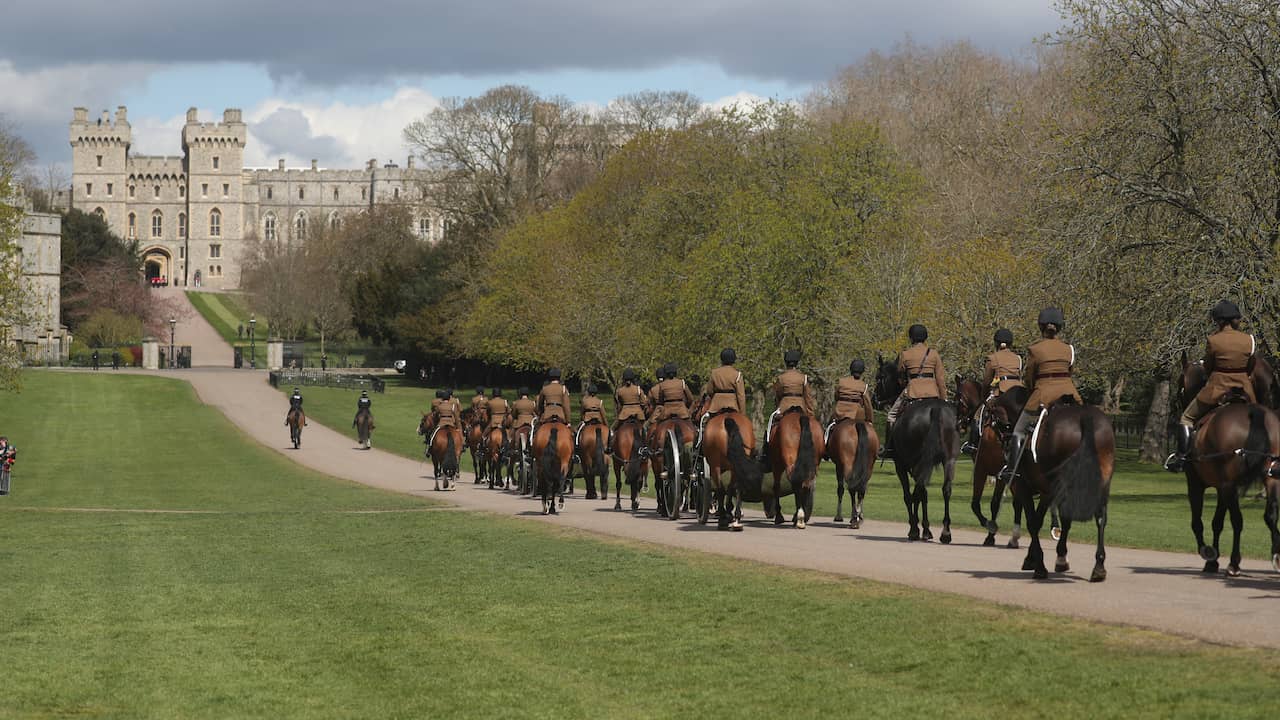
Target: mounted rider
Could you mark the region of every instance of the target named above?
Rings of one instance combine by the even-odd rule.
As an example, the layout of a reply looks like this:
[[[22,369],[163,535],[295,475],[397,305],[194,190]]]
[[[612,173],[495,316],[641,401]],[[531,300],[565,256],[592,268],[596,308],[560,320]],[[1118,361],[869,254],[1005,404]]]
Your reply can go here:
[[[655,381],[648,391],[649,406],[651,409],[650,419],[653,425],[660,423],[665,417],[665,412],[659,392],[659,388],[661,384],[666,378],[666,366],[660,366],[655,371]]]
[[[908,328],[908,338],[911,345],[898,357],[898,376],[906,387],[886,413],[886,441],[882,449],[881,457],[890,458],[894,456],[894,438],[893,429],[900,414],[909,402],[925,399],[947,397],[946,377],[940,355],[927,345],[928,331],[923,324],[914,324]]]
[[[581,412],[580,423],[575,434],[574,442],[576,451],[583,428],[593,422],[607,425],[607,417],[601,400],[597,397],[598,389],[594,383],[589,383],[581,401]]]
[[[1023,374],[1023,383],[1030,391],[1030,395],[1014,427],[1006,454],[1006,465],[1000,472],[1002,478],[1009,482],[1016,477],[1018,465],[1022,456],[1029,427],[1044,411],[1069,396],[1075,404],[1084,404],[1072,380],[1075,361],[1075,348],[1059,339],[1058,335],[1065,325],[1065,318],[1061,309],[1051,307],[1041,311],[1038,317],[1041,339],[1029,347]]]
[[[488,398],[485,396],[484,387],[476,386],[474,395],[471,400],[471,412],[476,416],[487,409]]]
[[[351,427],[355,427],[357,420],[362,412],[370,412],[370,429],[374,428],[373,419],[371,413],[371,400],[368,395],[368,391],[362,391],[357,403],[357,410]]]
[[[434,419],[438,419],[438,410],[440,405],[444,402],[446,390],[442,388],[435,391],[435,396],[431,403],[431,415]]]
[[[745,414],[746,410],[745,384],[741,372],[734,366],[737,360],[734,348],[724,348],[720,354],[721,365],[713,370],[702,389],[702,405],[704,409],[700,422],[696,446],[701,447],[702,436],[707,422],[711,416],[722,412],[733,411]]]
[[[1023,387],[1022,376],[1024,363],[1022,357],[1012,350],[1013,335],[1010,330],[1002,328],[996,331],[994,338],[996,351],[987,356],[982,387],[988,388],[989,393],[970,426],[969,436],[961,449],[963,453],[971,455],[976,453],[986,415],[992,408],[995,400],[1002,394],[1015,387]]]
[[[663,368],[664,379],[656,387],[662,411],[662,420],[673,418],[688,420],[691,416],[691,407],[695,399],[686,382],[678,376],[677,366],[673,363],[667,363]]]
[[[298,387],[294,387],[289,399],[290,411],[297,410],[302,416],[302,422],[304,426],[307,424],[305,413],[303,409],[303,397]],[[285,425],[288,425],[288,420],[286,416]]]
[[[851,362],[849,369],[850,374],[841,378],[837,383],[834,394],[835,400],[833,417],[826,429],[823,443],[829,443],[830,433],[838,422],[845,421],[874,423],[874,411],[871,401],[871,390],[862,377],[866,369],[865,362],[859,358]]]
[[[783,414],[797,409],[810,417],[815,415],[814,404],[811,387],[808,381],[808,376],[796,369],[802,355],[799,350],[791,349],[784,353],[784,370],[775,381],[772,388],[776,406],[766,429],[766,445],[771,437],[772,430]]]
[[[504,429],[510,426],[511,405],[502,395],[499,388],[493,387],[490,392],[486,407],[489,419],[486,430],[490,431],[494,429]]]
[[[1211,311],[1211,317],[1217,328],[1207,339],[1203,365],[1207,380],[1204,386],[1190,402],[1181,415],[1176,437],[1177,449],[1166,461],[1166,470],[1180,472],[1191,448],[1196,423],[1231,394],[1240,394],[1251,403],[1258,402],[1251,375],[1256,361],[1256,341],[1253,336],[1240,330],[1241,314],[1239,307],[1231,301],[1222,300]]]
[[[647,418],[649,406],[648,398],[637,384],[637,376],[634,370],[626,367],[622,375],[622,385],[615,390],[614,397],[617,417],[610,427],[610,437],[606,449],[606,454],[612,454],[612,441],[620,424],[631,419],[643,424]]]
[[[570,420],[571,412],[571,395],[561,381],[561,371],[557,368],[551,368],[548,372],[548,380],[539,393],[537,401],[538,418],[539,422],[545,422],[556,419],[568,425]]]
[[[518,391],[518,397],[511,407],[514,418],[511,426],[516,430],[525,427],[531,428],[537,417],[537,403],[529,397],[530,390],[526,387],[521,387]]]
[[[427,442],[428,448],[432,445],[435,437],[442,427],[457,427],[461,420],[461,404],[453,395],[452,389],[439,390],[440,398],[438,402],[433,402],[435,421],[435,425]]]

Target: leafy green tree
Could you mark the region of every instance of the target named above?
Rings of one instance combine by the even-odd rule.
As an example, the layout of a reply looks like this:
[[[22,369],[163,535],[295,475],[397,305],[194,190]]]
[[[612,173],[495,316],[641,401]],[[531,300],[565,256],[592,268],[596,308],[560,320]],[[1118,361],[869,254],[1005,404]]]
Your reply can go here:
[[[102,274],[98,270],[105,268],[119,269],[128,274],[130,268],[140,268],[142,263],[137,241],[125,241],[111,232],[105,220],[97,215],[73,209],[64,214],[62,219],[61,244],[62,277],[61,294],[62,323],[74,329],[91,315],[102,299],[86,285]]]

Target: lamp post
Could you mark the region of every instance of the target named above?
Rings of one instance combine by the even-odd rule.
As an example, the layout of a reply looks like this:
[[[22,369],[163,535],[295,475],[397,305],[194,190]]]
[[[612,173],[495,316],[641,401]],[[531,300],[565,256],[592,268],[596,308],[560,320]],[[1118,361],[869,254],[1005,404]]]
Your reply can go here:
[[[255,335],[256,321],[255,317],[252,313],[249,321],[251,338],[251,354],[250,365],[251,369],[256,369]]]
[[[175,347],[176,317],[175,319],[172,315],[169,321],[171,329],[171,337],[169,359],[169,364],[171,369],[176,366]]]

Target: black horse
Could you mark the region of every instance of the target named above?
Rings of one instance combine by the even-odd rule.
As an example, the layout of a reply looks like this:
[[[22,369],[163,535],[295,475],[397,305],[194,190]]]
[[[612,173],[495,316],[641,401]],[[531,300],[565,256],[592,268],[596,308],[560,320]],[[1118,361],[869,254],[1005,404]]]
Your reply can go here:
[[[947,545],[951,540],[949,507],[956,464],[959,454],[959,435],[955,407],[944,398],[930,398],[912,402],[902,410],[892,430],[895,450],[895,468],[901,484],[910,526],[908,538],[912,540],[932,539],[927,513],[928,499],[927,491],[935,467],[941,463],[944,473],[943,495],[944,503],[943,530],[939,540]],[[879,407],[886,408],[895,402],[905,389],[901,379],[896,356],[891,362],[880,357],[873,399]]]

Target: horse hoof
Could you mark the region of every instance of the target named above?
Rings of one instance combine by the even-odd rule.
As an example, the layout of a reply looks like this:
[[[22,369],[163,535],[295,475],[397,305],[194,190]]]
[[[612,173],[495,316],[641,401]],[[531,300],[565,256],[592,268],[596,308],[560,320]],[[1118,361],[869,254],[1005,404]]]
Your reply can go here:
[[[1019,538],[1013,537],[1006,543],[1006,548],[1011,549],[1018,549],[1020,546]]]
[[[614,511],[620,511],[622,510],[622,506],[620,500],[615,503]]]
[[[1239,565],[1229,564],[1226,571],[1226,575],[1233,578],[1241,576],[1241,571]]]
[[[850,525],[851,529],[860,529],[861,525],[861,520],[857,519],[850,520]]]
[[[585,497],[586,500],[594,500],[599,499],[597,494],[595,493],[588,493]]]
[[[833,522],[838,523],[844,522],[843,521],[843,517],[840,515],[838,515],[833,518]]]
[[[907,538],[911,541],[918,541],[920,538],[920,534],[918,530],[914,528],[909,531]]]
[[[927,541],[931,541],[934,537],[931,531],[927,528],[923,530],[923,531],[921,536],[923,540]]]
[[[1051,528],[1051,536],[1054,541],[1059,541],[1061,538],[1061,529],[1055,526]]]
[[[1202,559],[1210,562],[1218,559],[1219,555],[1217,549],[1211,546],[1206,545],[1199,548],[1199,554]]]
[[[944,531],[940,537],[940,542],[943,544],[950,544],[952,540],[952,534],[948,531]]]
[[[1204,566],[1202,571],[1203,573],[1216,574],[1219,570],[1219,563],[1215,560],[1211,560],[1213,561],[1206,562]]]
[[[1048,579],[1048,574],[1047,570],[1043,567],[1038,567],[1034,569],[1033,575],[1034,579]]]
[[[1054,573],[1064,573],[1070,571],[1070,566],[1068,562],[1064,559],[1059,559],[1055,564]]]
[[[985,547],[993,547],[996,542],[994,533],[987,536],[984,540],[983,545]]]
[[[737,532],[741,532],[743,529],[743,524],[739,521],[735,520],[731,526],[731,531]]]
[[[1023,560],[1021,568],[1023,571],[1027,571],[1035,569],[1035,564],[1033,560],[1029,557]]]
[[[1104,582],[1107,576],[1107,573],[1104,567],[1098,564],[1093,570],[1090,577],[1090,582]]]

